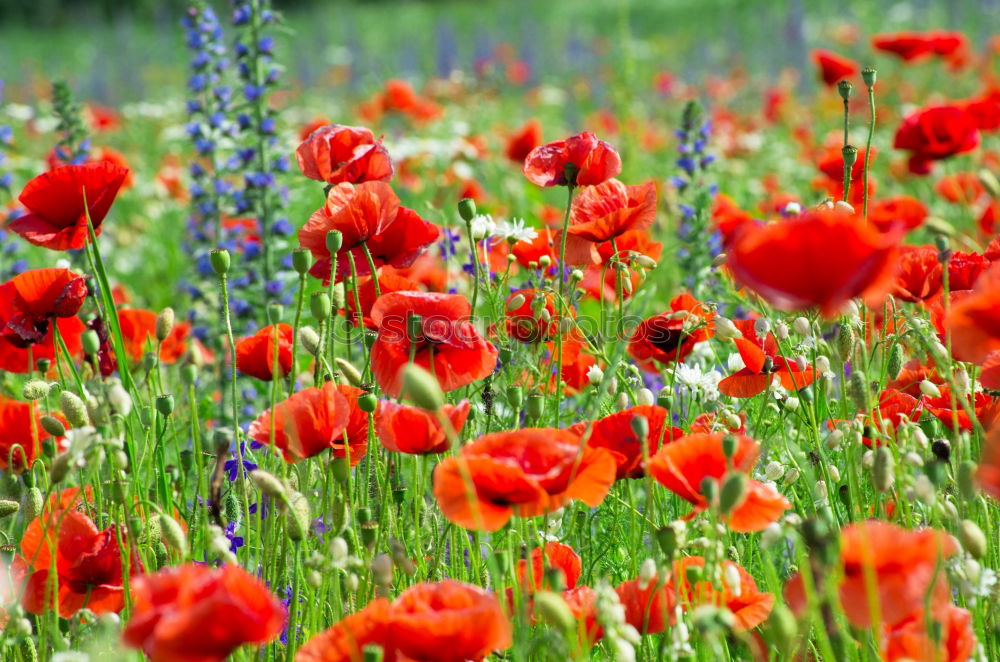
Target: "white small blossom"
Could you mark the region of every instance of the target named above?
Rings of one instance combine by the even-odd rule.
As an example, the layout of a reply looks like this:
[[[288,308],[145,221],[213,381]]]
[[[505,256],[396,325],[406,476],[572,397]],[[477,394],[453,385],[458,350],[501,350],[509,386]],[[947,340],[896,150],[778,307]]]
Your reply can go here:
[[[479,240],[493,235],[497,226],[491,215],[485,215],[478,215],[472,218],[470,222],[472,235],[475,240]]]
[[[501,220],[496,226],[494,235],[513,242],[526,241],[531,241],[538,236],[537,230],[527,226],[525,220],[518,218],[513,218],[509,220]]]
[[[599,366],[595,364],[588,369],[586,376],[590,384],[596,386],[600,384],[604,377],[603,370]]]

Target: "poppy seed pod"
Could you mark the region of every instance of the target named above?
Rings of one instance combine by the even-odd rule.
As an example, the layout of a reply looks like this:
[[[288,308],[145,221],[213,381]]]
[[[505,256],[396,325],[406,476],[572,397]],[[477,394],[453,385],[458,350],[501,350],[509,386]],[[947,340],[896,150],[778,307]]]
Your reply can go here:
[[[163,342],[169,337],[175,323],[175,311],[170,307],[165,307],[158,315],[155,322],[155,335],[158,341]]]
[[[477,208],[474,200],[470,198],[463,198],[458,203],[458,211],[461,218],[467,222],[471,221],[477,214]]]
[[[427,370],[413,363],[409,363],[402,368],[402,394],[412,401],[419,407],[431,411],[436,411],[443,404],[445,399],[439,383]]]
[[[231,256],[227,249],[215,249],[210,252],[210,262],[211,266],[217,275],[223,276],[227,274],[231,265]]]
[[[339,252],[343,244],[343,234],[338,230],[331,230],[327,232],[325,239],[325,244],[328,251],[332,254]]]
[[[845,80],[841,80],[837,85],[838,93],[843,100],[846,101],[850,99],[853,95],[853,85],[849,81]]]
[[[378,400],[374,394],[370,393],[366,393],[358,398],[358,407],[362,412],[370,414],[374,412],[378,405]]]
[[[315,319],[320,322],[324,321],[331,314],[331,303],[328,292],[320,291],[313,293],[310,297],[310,311]]]
[[[528,395],[526,403],[526,412],[529,417],[534,420],[540,419],[544,410],[544,397],[540,394],[536,393],[532,393]]]
[[[82,399],[70,391],[66,390],[60,394],[60,407],[65,417],[73,427],[82,427],[88,425],[89,421],[86,406]]]
[[[284,308],[280,303],[274,302],[270,302],[267,306],[267,319],[270,325],[278,325],[282,320]]]
[[[520,410],[523,400],[523,388],[519,386],[511,386],[506,390],[507,400],[510,406],[515,410]]]
[[[66,452],[57,456],[53,461],[50,471],[50,482],[54,485],[61,483],[66,477],[71,469],[72,461],[72,457],[70,453]]]
[[[292,251],[292,261],[293,269],[300,275],[305,275],[308,271],[311,265],[311,252],[307,249],[299,248]]]
[[[861,72],[862,79],[867,88],[873,88],[876,82],[877,76],[877,72],[875,68],[871,67],[864,67]]]
[[[156,409],[163,417],[168,417],[172,414],[175,405],[173,396],[169,394],[165,394],[157,397],[155,403]]]

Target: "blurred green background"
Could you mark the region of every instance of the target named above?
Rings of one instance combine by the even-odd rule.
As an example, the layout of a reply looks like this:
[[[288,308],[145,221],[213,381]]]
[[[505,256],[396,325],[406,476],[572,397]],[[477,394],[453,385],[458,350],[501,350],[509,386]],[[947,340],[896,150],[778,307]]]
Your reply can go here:
[[[551,0],[406,1],[402,0],[332,1],[284,0],[275,4],[285,15],[287,31],[281,36],[279,58],[289,69],[284,82],[294,89],[330,88],[329,82],[363,94],[391,76],[420,81],[456,70],[469,71],[503,44],[528,66],[529,83],[555,81],[565,84],[569,75],[608,79],[609,68],[618,79],[650,86],[650,72],[666,71],[693,82],[740,65],[760,76],[774,75],[784,67],[807,67],[810,48],[836,46],[840,52],[864,60],[870,34],[905,29],[961,29],[977,46],[999,30],[1000,0],[913,0],[905,3],[868,0]],[[181,0],[3,0],[0,4],[0,67],[9,100],[29,101],[42,93],[52,78],[67,78],[82,98],[113,105],[131,101],[175,98],[183,85],[188,57],[178,23],[188,2]],[[857,26],[855,44],[833,44],[830,35]],[[228,24],[230,2],[215,2],[222,22]]]

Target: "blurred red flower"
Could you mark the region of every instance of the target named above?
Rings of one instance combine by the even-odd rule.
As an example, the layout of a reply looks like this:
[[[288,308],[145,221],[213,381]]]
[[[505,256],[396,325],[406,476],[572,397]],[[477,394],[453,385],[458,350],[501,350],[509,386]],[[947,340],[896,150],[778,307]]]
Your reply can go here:
[[[905,150],[911,152],[908,164],[910,171],[916,174],[929,174],[932,161],[946,159],[955,155],[971,151],[979,145],[980,135],[977,127],[971,116],[957,106],[938,106],[919,110],[905,118],[895,134],[893,146],[897,149]]]
[[[860,69],[859,65],[853,61],[829,50],[816,49],[812,53],[812,57],[819,71],[821,78],[826,85],[831,86],[837,85],[839,81],[854,76],[859,73]]]
[[[320,127],[311,132],[295,151],[300,170],[306,177],[332,185],[343,183],[357,184],[368,181],[387,181],[392,178],[393,170],[391,159],[380,139],[376,140],[373,133],[368,128],[339,125],[334,124]]]
[[[52,436],[42,428],[40,421],[42,415],[34,402],[20,402],[0,395],[0,470],[18,472],[31,465],[35,458],[41,456],[41,442]],[[19,446],[24,453],[14,450],[14,446]],[[63,419],[57,416],[66,427],[68,427]]]
[[[241,373],[263,381],[271,381],[274,377],[273,371],[275,364],[275,347],[277,339],[279,378],[286,376],[292,370],[292,342],[293,328],[287,324],[277,324],[277,329],[273,326],[266,326],[253,335],[242,339],[236,343],[236,358],[237,368]]]
[[[519,129],[513,134],[508,137],[505,152],[507,158],[516,163],[523,164],[526,158],[534,148],[542,144],[542,128],[541,123],[535,118],[529,120]]]
[[[777,376],[783,388],[792,391],[798,391],[810,385],[815,377],[815,370],[808,366],[802,371],[796,363],[778,354],[778,346],[773,334],[768,333],[764,339],[759,338],[756,332],[753,320],[739,320],[734,322],[744,337],[733,339],[745,367],[720,381],[718,387],[720,393],[729,397],[744,398],[754,397],[765,391]]]

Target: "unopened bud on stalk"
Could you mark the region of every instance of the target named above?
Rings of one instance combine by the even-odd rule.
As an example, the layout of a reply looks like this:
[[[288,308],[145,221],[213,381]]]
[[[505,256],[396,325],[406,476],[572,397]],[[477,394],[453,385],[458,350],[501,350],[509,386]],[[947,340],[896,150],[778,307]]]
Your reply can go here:
[[[719,485],[716,479],[712,477],[705,477],[700,484],[700,490],[702,495],[710,507],[718,504],[719,490]]]
[[[651,390],[647,388],[641,388],[636,393],[636,406],[652,406],[655,402],[655,397]]]
[[[250,472],[250,477],[255,486],[264,494],[275,499],[282,500],[286,497],[286,490],[283,484],[271,473],[258,469]]]
[[[72,461],[72,457],[68,451],[57,456],[53,461],[50,471],[50,482],[54,485],[62,482],[66,477],[71,469]]]
[[[719,509],[722,514],[727,514],[731,512],[741,504],[745,500],[748,482],[746,475],[740,472],[731,472],[725,478],[722,484],[719,496]]]
[[[458,203],[458,211],[461,218],[467,222],[471,221],[477,214],[477,209],[475,201],[470,198],[463,198]]]
[[[981,559],[986,556],[988,550],[988,546],[986,538],[983,532],[977,524],[967,519],[962,521],[959,527],[958,536],[960,542],[963,548],[975,559]]]
[[[633,433],[639,441],[645,441],[649,435],[649,421],[645,416],[640,415],[632,417],[630,424]]]
[[[276,325],[280,323],[283,316],[284,308],[280,303],[271,301],[267,306],[266,314],[269,324]]]
[[[724,253],[720,253],[714,257],[711,263],[711,267],[715,269],[719,268],[726,263],[728,258],[727,254],[723,252]]]
[[[339,252],[343,244],[343,234],[337,230],[330,230],[325,237],[325,244],[331,255]]]
[[[303,347],[310,355],[315,356],[318,352],[320,343],[320,339],[316,330],[308,326],[303,326],[298,331],[298,338],[300,343]]]
[[[337,357],[335,361],[337,368],[351,386],[359,387],[363,381],[361,372],[352,364],[342,358]]]
[[[847,361],[850,357],[853,347],[855,338],[853,330],[849,322],[846,319],[841,321],[838,325],[834,346],[841,361]]]
[[[115,383],[109,389],[107,395],[108,400],[114,411],[124,417],[127,417],[131,411],[133,403],[131,397],[120,383]],[[189,365],[184,368],[194,368]]]
[[[231,258],[227,249],[215,249],[210,252],[210,262],[211,266],[217,275],[223,276],[228,273],[231,265]]]
[[[41,514],[43,506],[43,496],[40,489],[36,487],[32,487],[27,490],[22,498],[22,502],[21,506],[24,512],[26,521],[31,521]]]
[[[634,260],[635,264],[644,269],[653,269],[657,266],[657,262],[652,258],[646,255],[640,254],[636,256],[635,255]]]
[[[300,493],[296,492],[292,492],[288,498],[288,503],[289,507],[286,516],[286,529],[290,539],[297,542],[303,540],[307,535],[309,530],[310,516],[310,505],[308,499]]]
[[[0,520],[4,519],[17,513],[20,509],[20,504],[16,501],[4,499],[5,500],[0,500]]]
[[[958,465],[957,476],[957,482],[961,495],[965,500],[970,502],[974,500],[978,497],[978,486],[976,480],[976,475],[977,467],[975,463],[969,460],[965,460]]]
[[[902,345],[897,343],[892,346],[889,353],[887,361],[887,376],[891,379],[895,379],[899,374],[902,368],[904,356]]]
[[[978,171],[977,176],[983,187],[990,196],[997,200],[1000,200],[1000,183],[994,173],[985,168]]]
[[[92,356],[98,353],[100,349],[100,339],[96,331],[92,330],[86,330],[81,337],[81,342],[85,355]]]
[[[789,336],[789,327],[783,322],[779,320],[774,327],[773,334],[778,341],[782,341],[786,340]]]
[[[770,331],[771,326],[769,322],[766,318],[760,318],[754,321],[754,330],[756,334],[759,338],[764,338]]]
[[[793,328],[797,334],[803,337],[811,337],[811,324],[807,318],[800,316],[793,321]]]
[[[62,422],[53,416],[45,415],[40,418],[40,423],[43,430],[53,437],[63,437],[66,433],[66,429]]]
[[[311,313],[316,320],[321,322],[327,319],[331,312],[331,302],[328,293],[324,291],[319,291],[311,294],[309,304]]]
[[[542,255],[539,259],[539,266],[542,268],[547,268],[551,266],[552,262],[550,256],[546,255]]]
[[[444,395],[438,382],[427,370],[413,363],[409,363],[402,368],[402,393],[416,405],[421,408],[431,411],[436,411],[445,401]]]
[[[155,326],[155,334],[158,341],[162,342],[166,340],[169,336],[174,327],[175,321],[175,311],[170,307],[166,307],[157,315]]]
[[[49,383],[43,380],[31,380],[24,384],[22,391],[22,395],[26,400],[33,401],[39,400],[44,398],[50,393],[50,387]]]
[[[867,412],[871,411],[871,397],[869,385],[865,375],[861,370],[856,370],[852,374],[849,380],[848,387],[848,393],[851,400],[854,405],[859,412]]]
[[[742,334],[736,326],[730,319],[720,316],[716,316],[714,322],[715,336],[721,340],[731,340],[741,338]]]
[[[187,536],[178,522],[172,517],[161,512],[158,517],[163,538],[176,550],[185,557],[188,552],[188,545]]]
[[[65,390],[60,393],[60,406],[65,417],[73,427],[82,427],[88,425],[89,421],[87,414],[86,406],[82,399],[70,391]]]
[[[922,394],[930,398],[941,398],[941,393],[937,385],[929,380],[925,379],[920,382],[919,388]]]
[[[507,303],[505,307],[506,312],[510,313],[515,311],[525,304],[526,300],[524,294],[518,293],[510,299]]]
[[[873,483],[877,491],[884,493],[890,490],[894,483],[895,460],[892,454],[886,446],[880,446],[875,450],[874,463],[872,469]]]
[[[834,202],[834,208],[840,211],[848,213],[854,213],[855,211],[854,207],[849,203],[843,200]]]

